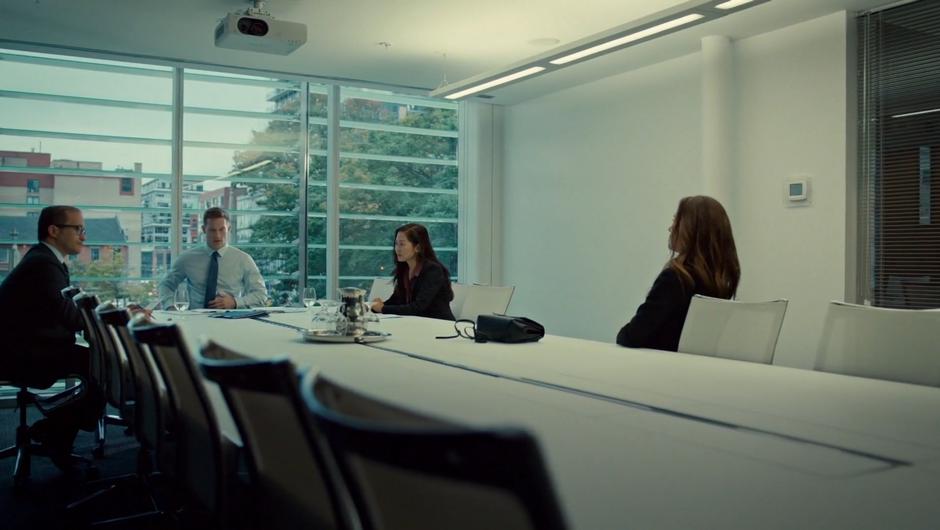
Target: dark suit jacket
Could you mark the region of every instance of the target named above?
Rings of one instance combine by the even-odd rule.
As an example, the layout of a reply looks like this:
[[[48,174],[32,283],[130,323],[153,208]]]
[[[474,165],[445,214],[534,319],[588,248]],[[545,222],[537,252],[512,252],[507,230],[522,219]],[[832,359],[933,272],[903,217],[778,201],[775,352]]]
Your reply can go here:
[[[75,304],[61,295],[61,290],[70,284],[68,275],[52,251],[43,244],[39,243],[32,247],[0,285],[0,333],[5,343],[0,359],[0,372],[5,373],[19,365],[19,361],[26,357],[68,350],[75,343],[75,332],[83,329],[83,322]],[[42,365],[30,361],[29,366]]]
[[[684,288],[677,272],[668,266],[657,277],[644,303],[640,305],[634,317],[617,334],[617,344],[634,348],[647,348],[672,351],[676,351],[692,297],[695,293],[693,289]]]
[[[455,320],[449,304],[453,297],[453,293],[450,287],[450,279],[447,275],[443,266],[438,263],[427,261],[422,264],[421,270],[416,278],[413,288],[413,299],[410,303],[406,302],[404,287],[396,285],[395,293],[385,302],[382,312],[388,314],[410,315],[449,320]]]

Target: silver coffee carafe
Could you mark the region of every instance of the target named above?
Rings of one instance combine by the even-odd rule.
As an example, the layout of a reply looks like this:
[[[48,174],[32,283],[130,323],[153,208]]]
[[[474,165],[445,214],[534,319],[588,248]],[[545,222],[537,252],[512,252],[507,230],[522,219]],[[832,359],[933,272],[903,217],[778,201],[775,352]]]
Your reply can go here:
[[[338,319],[337,326],[337,332],[342,334],[358,336],[366,332],[366,315],[368,311],[365,300],[366,290],[354,287],[339,288],[340,303],[339,312],[342,318]]]

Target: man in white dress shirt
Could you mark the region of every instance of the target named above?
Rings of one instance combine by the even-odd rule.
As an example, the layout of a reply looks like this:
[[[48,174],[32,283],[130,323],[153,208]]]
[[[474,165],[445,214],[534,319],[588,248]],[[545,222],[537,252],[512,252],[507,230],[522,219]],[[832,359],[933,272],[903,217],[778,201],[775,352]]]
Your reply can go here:
[[[227,212],[221,208],[214,207],[206,210],[203,216],[203,231],[206,237],[206,247],[196,248],[182,252],[173,263],[168,273],[158,286],[162,307],[166,309],[173,308],[175,290],[183,281],[188,283],[190,308],[232,309],[265,306],[269,300],[263,279],[255,262],[248,254],[227,244],[230,226],[230,220]]]

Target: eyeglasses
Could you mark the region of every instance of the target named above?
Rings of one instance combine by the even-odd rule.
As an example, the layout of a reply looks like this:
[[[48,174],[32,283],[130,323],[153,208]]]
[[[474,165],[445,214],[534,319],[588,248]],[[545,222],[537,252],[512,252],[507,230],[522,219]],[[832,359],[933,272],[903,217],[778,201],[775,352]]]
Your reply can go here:
[[[79,235],[86,235],[86,229],[84,225],[66,224],[56,224],[54,225],[60,228],[72,228],[77,231]]]

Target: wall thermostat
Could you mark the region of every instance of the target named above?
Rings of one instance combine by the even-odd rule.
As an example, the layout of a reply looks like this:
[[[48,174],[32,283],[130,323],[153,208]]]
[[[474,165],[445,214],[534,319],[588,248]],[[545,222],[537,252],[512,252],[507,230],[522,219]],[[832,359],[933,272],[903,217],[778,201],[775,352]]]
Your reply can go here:
[[[785,184],[785,195],[788,206],[800,206],[810,204],[810,181],[808,177],[801,177],[788,178]]]

